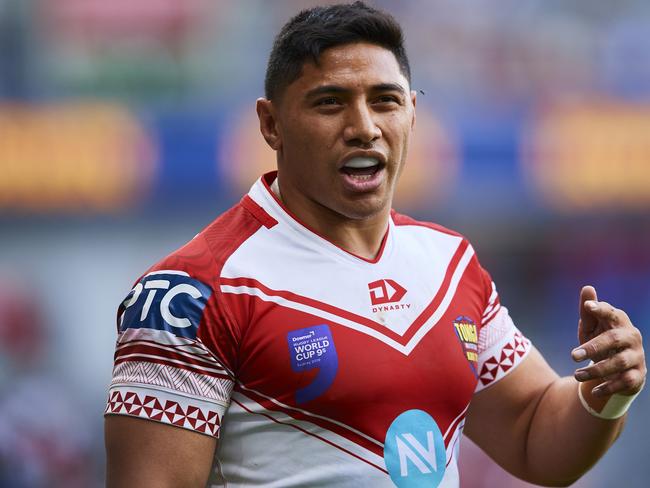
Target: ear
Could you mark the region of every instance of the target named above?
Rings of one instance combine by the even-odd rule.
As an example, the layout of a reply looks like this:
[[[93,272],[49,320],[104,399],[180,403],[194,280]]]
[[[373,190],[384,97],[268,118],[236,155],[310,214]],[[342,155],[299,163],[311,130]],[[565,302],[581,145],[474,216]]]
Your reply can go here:
[[[412,131],[415,127],[416,123],[416,110],[415,112],[417,97],[417,92],[413,89],[410,94],[413,107],[413,111],[411,125],[411,129]]]
[[[275,108],[273,105],[272,101],[265,98],[259,98],[256,102],[256,109],[260,125],[260,131],[269,146],[273,149],[277,151],[281,148],[281,138],[278,129]]]

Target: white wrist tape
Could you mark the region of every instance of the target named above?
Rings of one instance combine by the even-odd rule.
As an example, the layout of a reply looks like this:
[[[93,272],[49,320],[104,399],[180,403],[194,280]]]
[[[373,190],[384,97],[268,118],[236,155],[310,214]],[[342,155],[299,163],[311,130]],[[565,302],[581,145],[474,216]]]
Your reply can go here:
[[[590,406],[585,399],[582,393],[581,383],[578,386],[578,396],[584,408],[593,416],[603,419],[616,419],[622,417],[627,411],[634,400],[642,390],[633,395],[629,395],[613,394],[604,405],[601,411],[597,411]]]

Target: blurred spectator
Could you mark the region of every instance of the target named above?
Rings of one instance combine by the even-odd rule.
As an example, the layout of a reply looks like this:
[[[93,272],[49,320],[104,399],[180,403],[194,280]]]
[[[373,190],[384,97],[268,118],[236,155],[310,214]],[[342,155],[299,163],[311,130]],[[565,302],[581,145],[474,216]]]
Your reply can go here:
[[[0,282],[0,487],[25,488],[57,487],[82,488],[93,486],[92,480],[96,475],[96,455],[88,427],[88,419],[69,390],[69,385],[63,385],[42,367],[46,348],[46,329],[37,298],[28,289],[9,282]]]

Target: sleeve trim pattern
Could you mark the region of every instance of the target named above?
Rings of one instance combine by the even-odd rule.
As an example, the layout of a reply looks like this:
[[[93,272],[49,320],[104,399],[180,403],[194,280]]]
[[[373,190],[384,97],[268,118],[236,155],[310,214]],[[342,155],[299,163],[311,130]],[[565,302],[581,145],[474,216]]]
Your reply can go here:
[[[176,426],[218,438],[220,433],[220,426],[225,407],[220,405],[193,398],[192,399],[145,387],[130,386],[114,386],[110,388],[108,403],[104,414],[116,414],[133,416]]]
[[[164,364],[144,361],[127,361],[116,364],[113,373],[113,379],[110,386],[140,384],[149,386],[155,389],[162,388],[177,392],[184,395],[209,401],[213,401],[224,405],[228,405],[233,386],[233,380],[209,376]]]
[[[512,321],[505,307],[499,307],[499,311],[481,330],[479,342],[483,344],[483,348],[479,347],[479,362],[478,366],[479,376],[476,391],[477,392],[499,381],[518,366],[524,359],[532,348],[531,342],[518,330]]]
[[[499,296],[496,289],[494,282],[491,282],[491,292],[490,296],[488,300],[488,304],[482,316],[482,320],[481,321],[483,326],[486,326],[489,322],[495,318],[501,307],[500,302]]]

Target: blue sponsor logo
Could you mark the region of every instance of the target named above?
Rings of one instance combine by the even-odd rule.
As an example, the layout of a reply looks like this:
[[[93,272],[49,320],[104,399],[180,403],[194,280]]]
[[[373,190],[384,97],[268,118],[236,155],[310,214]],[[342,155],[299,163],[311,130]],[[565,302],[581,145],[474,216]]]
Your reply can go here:
[[[310,384],[296,391],[295,397],[298,404],[306,403],[323,394],[332,384],[338,370],[338,357],[330,329],[327,325],[319,325],[288,332],[287,339],[292,369],[296,372],[305,372],[319,367],[319,372]]]
[[[212,289],[183,272],[175,271],[161,271],[147,275],[136,285],[123,302],[125,309],[121,319],[120,330],[145,328],[168,331],[177,336],[186,338],[195,339],[200,321],[206,304],[212,293]]]
[[[433,418],[424,411],[415,409],[403,412],[392,423],[387,432],[384,445],[384,459],[391,479],[398,488],[435,488],[442,482],[446,467],[446,454],[443,436]]]

